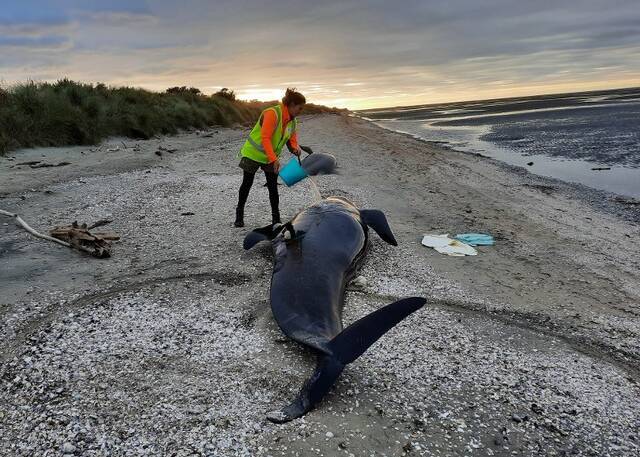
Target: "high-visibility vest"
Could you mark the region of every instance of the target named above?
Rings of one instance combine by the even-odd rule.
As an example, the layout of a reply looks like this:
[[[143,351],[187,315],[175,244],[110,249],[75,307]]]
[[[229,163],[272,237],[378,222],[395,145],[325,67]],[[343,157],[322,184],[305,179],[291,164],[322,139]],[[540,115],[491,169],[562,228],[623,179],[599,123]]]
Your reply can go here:
[[[271,141],[275,155],[279,157],[283,147],[296,130],[297,124],[297,119],[290,120],[285,130],[283,129],[282,110],[282,105],[279,104],[275,106],[267,108],[262,112],[258,120],[250,133],[249,137],[244,144],[240,152],[241,156],[247,157],[257,162],[266,164],[269,162],[262,143],[261,134],[261,122],[266,111],[273,110],[276,112],[277,120],[277,125],[272,137]]]

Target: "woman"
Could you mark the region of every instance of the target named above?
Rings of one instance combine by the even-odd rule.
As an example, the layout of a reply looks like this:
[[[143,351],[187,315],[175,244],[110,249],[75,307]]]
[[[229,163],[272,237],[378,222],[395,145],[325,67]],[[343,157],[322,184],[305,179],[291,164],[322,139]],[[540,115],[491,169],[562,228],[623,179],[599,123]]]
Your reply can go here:
[[[260,168],[265,172],[272,215],[272,224],[280,223],[279,202],[277,183],[277,178],[280,167],[279,157],[285,144],[287,144],[291,152],[297,156],[301,153],[298,143],[296,129],[297,125],[296,116],[300,113],[306,102],[305,97],[294,89],[288,88],[282,102],[263,111],[240,152],[241,159],[239,165],[243,170],[243,179],[239,192],[239,196],[234,227],[244,227],[244,207],[254,180],[255,174]]]

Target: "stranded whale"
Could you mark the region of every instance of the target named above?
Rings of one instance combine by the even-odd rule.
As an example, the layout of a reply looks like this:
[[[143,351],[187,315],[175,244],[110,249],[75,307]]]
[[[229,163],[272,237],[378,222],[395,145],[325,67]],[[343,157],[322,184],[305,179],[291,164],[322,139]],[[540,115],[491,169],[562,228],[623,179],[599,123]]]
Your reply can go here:
[[[268,226],[251,231],[244,240],[244,249],[249,249],[262,240],[272,240],[275,255],[270,294],[272,312],[281,330],[289,337],[315,351],[318,356],[318,363],[314,373],[306,382],[295,400],[280,411],[269,413],[267,417],[274,422],[286,422],[306,414],[327,393],[347,364],[352,362],[365,352],[372,344],[404,318],[424,305],[426,299],[417,297],[403,299],[388,305],[362,318],[344,329],[341,320],[345,288],[361,265],[369,243],[368,228],[372,228],[384,241],[395,246],[397,243],[383,213],[377,210],[360,210],[349,201],[339,197],[329,197],[314,204],[301,212],[285,225]]]

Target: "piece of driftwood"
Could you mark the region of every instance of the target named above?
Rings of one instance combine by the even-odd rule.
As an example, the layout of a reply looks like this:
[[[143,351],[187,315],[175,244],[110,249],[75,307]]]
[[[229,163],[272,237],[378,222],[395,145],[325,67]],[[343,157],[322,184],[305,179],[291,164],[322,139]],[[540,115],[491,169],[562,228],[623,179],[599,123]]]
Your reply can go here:
[[[0,210],[0,214],[13,218],[17,224],[24,228],[28,232],[34,236],[68,247],[73,247],[68,243],[63,241],[40,233],[31,228],[21,217],[17,214],[2,210]]]
[[[63,161],[56,164],[48,163],[39,163],[31,165],[30,164],[30,168],[35,169],[39,168],[58,167],[65,166],[71,164],[71,162],[69,162]]]
[[[110,257],[110,249],[111,245],[110,241],[119,240],[119,236],[114,233],[90,233],[86,227],[86,224],[79,225],[75,221],[71,226],[63,227],[57,227],[50,231],[51,236],[46,235],[38,232],[31,227],[17,214],[9,212],[4,210],[0,210],[0,215],[7,216],[13,218],[15,222],[29,233],[36,237],[70,248],[82,251],[99,258],[103,258]]]
[[[35,160],[33,161],[29,161],[17,163],[14,165],[13,165],[14,167],[21,166],[28,166],[35,165],[41,163],[41,161],[39,160]]]
[[[109,224],[110,223],[114,221],[110,219],[101,219],[96,222],[88,226],[88,230],[91,230],[98,227]]]
[[[111,241],[115,240],[119,240],[119,236],[111,232],[91,233],[88,229],[86,224],[79,225],[75,220],[70,226],[57,227],[50,231],[50,235],[55,238],[62,240],[68,243],[72,246],[82,251],[89,252],[96,257],[103,258],[110,257]]]

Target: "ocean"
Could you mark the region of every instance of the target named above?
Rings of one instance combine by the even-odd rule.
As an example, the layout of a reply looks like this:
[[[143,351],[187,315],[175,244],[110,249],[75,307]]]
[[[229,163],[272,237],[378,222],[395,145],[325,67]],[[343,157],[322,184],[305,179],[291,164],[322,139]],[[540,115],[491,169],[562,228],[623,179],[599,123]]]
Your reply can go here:
[[[461,151],[482,154],[513,165],[521,166],[533,173],[582,184],[621,195],[640,198],[640,88],[593,92],[439,104],[357,111],[358,116],[368,119],[385,128],[405,133]]]

